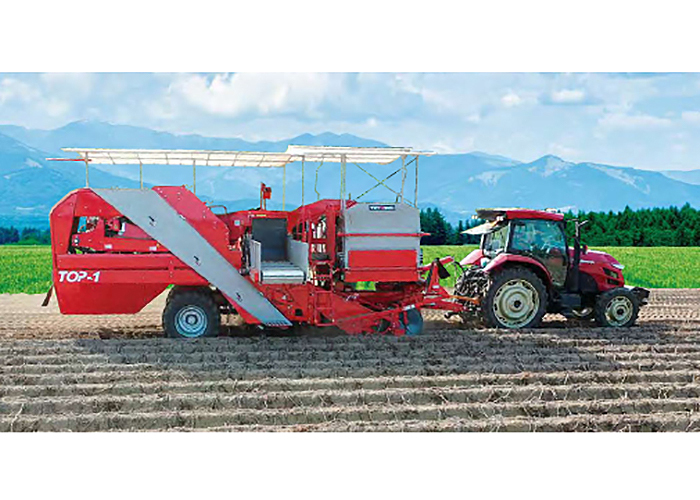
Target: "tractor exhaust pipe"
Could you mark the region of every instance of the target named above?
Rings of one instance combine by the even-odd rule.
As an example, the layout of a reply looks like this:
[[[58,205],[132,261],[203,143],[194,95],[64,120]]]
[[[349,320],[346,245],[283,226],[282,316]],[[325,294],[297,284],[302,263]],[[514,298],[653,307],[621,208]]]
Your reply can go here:
[[[578,219],[572,219],[575,224],[574,245],[574,252],[572,266],[571,292],[580,293],[580,277],[581,245],[581,229],[588,221],[581,221]]]

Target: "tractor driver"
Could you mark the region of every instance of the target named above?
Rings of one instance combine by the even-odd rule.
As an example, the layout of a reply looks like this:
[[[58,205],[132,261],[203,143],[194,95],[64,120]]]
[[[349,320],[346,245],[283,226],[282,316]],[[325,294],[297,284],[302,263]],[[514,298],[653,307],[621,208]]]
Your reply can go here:
[[[538,231],[530,221],[516,221],[513,233],[513,239],[511,247],[515,250],[526,251],[530,251],[537,246],[536,242],[538,238]]]

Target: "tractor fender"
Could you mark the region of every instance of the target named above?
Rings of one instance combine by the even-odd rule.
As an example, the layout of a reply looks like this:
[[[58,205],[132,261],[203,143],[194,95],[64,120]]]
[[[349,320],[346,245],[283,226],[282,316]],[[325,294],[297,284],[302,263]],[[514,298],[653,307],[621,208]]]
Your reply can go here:
[[[478,265],[483,257],[484,257],[483,253],[481,249],[476,249],[469,253],[465,258],[460,261],[460,265],[463,267],[466,267],[474,265]]]
[[[483,268],[486,273],[491,273],[502,269],[507,266],[516,265],[526,266],[532,269],[542,280],[545,285],[549,288],[552,286],[551,277],[549,273],[543,264],[535,259],[530,257],[520,255],[508,254],[503,254],[498,256],[491,261]]]

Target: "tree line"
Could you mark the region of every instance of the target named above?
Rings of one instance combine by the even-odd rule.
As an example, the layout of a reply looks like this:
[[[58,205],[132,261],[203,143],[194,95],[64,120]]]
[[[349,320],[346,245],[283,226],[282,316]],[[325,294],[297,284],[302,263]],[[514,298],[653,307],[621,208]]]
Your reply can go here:
[[[50,231],[47,229],[42,229],[27,227],[23,228],[20,230],[14,227],[4,227],[0,226],[0,245],[5,244],[22,244],[31,245],[50,244]]]
[[[582,229],[582,241],[586,244],[592,246],[700,246],[700,210],[693,208],[686,203],[682,208],[674,207],[632,210],[628,206],[621,212],[607,212],[581,211],[576,214],[571,212],[565,213],[565,220],[569,221],[576,218],[589,221]],[[420,212],[421,230],[431,234],[420,239],[423,245],[449,245],[478,244],[481,237],[461,234],[465,230],[482,223],[482,220],[474,219],[460,220],[456,227],[449,223],[437,208],[428,208]],[[574,230],[574,223],[566,223],[567,235],[572,238]]]

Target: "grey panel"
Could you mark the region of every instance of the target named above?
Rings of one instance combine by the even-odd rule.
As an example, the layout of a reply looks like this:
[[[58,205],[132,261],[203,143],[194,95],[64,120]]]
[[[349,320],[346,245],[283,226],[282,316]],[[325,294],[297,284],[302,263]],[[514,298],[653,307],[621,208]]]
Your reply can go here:
[[[359,203],[346,209],[344,213],[344,232],[351,234],[374,234],[378,233],[399,234],[420,234],[420,210],[403,203]],[[344,264],[348,266],[349,252],[356,250],[411,250],[420,251],[420,237],[416,236],[391,236],[387,237],[344,237]]]
[[[249,251],[250,258],[249,269],[251,271],[259,271],[261,266],[261,244],[253,239],[248,239]]]
[[[269,261],[262,263],[261,268],[262,282],[266,284],[300,284],[305,282],[305,275],[302,269],[290,262],[281,262],[283,261],[273,262]]]
[[[283,261],[287,260],[287,219],[263,218],[256,218],[252,220],[252,238],[261,243],[261,261]]]
[[[151,190],[115,189],[94,189],[92,190],[137,225],[150,236],[162,244],[181,260],[238,304],[249,313],[268,326],[290,326],[291,324],[253,285],[240,275],[234,267],[174,209],[157,193]]]
[[[299,241],[292,239],[290,235],[287,240],[287,254],[290,262],[301,269],[304,273],[304,277],[308,276],[309,270],[309,244],[304,242]]]
[[[403,203],[378,204],[374,203],[358,203],[344,211],[345,232],[350,233],[420,233],[420,213],[418,209]],[[385,210],[373,210],[379,207]]]

